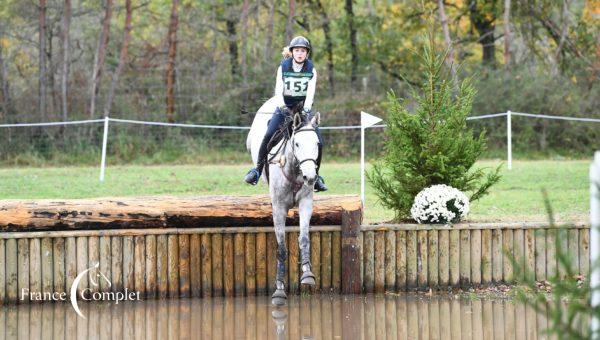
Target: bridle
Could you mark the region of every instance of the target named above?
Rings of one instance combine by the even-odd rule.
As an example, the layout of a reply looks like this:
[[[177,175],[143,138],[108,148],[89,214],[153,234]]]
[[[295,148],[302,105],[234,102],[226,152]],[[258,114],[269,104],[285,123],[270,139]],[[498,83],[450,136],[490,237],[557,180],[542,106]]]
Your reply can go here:
[[[290,139],[292,142],[292,153],[294,157],[294,159],[296,163],[296,168],[298,168],[299,170],[300,165],[306,162],[311,161],[315,164],[316,167],[317,163],[316,159],[309,158],[303,159],[305,160],[300,161],[296,155],[295,142],[294,138],[296,134],[303,132],[316,132],[315,128],[310,128],[304,129],[300,128],[296,130],[293,130],[292,135]]]

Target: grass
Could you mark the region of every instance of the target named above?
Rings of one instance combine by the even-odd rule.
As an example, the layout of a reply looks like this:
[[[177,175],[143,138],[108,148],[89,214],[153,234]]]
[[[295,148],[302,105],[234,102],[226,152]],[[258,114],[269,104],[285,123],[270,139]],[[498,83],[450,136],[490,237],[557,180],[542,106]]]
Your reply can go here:
[[[269,193],[264,183],[254,187],[244,184],[242,179],[251,164],[239,165],[210,165],[108,166],[104,183],[98,182],[99,167],[27,168],[0,168],[0,199],[79,198],[115,196],[170,195],[182,196],[205,195],[248,195]],[[562,221],[587,220],[589,213],[589,183],[588,176],[591,160],[570,160],[566,161],[513,161],[513,170],[502,169],[502,181],[491,189],[491,194],[472,204],[468,221],[547,221],[541,190],[546,188],[557,219]],[[360,194],[360,165],[356,163],[325,163],[321,171],[330,189],[326,194]],[[393,212],[385,209],[378,203],[374,190],[367,183],[365,221],[370,223],[389,221],[394,217]],[[477,162],[477,167],[490,167],[501,163],[495,160]]]

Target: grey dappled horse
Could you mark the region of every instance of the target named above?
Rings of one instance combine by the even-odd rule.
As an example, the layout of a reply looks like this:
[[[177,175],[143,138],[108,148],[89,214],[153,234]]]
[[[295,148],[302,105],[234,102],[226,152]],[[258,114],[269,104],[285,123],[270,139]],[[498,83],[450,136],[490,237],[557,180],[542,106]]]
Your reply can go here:
[[[272,210],[275,232],[278,245],[277,256],[276,290],[272,296],[272,304],[277,305],[284,305],[287,298],[285,291],[285,265],[287,257],[287,251],[285,233],[285,223],[288,210],[297,206],[299,210],[300,231],[298,240],[300,249],[302,275],[300,284],[315,285],[315,275],[311,272],[310,253],[309,225],[313,208],[313,188],[317,177],[316,168],[316,161],[318,154],[318,144],[319,140],[315,130],[319,123],[320,117],[319,112],[313,117],[308,117],[299,113],[294,113],[293,131],[289,139],[284,140],[274,147],[273,151],[269,153],[269,188],[272,205]]]

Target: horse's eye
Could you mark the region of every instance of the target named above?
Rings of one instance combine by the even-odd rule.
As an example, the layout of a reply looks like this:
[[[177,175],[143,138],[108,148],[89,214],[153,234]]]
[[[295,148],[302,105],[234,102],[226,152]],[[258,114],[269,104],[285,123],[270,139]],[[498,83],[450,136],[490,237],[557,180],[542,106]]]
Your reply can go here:
[[[297,143],[294,144],[296,145],[294,146],[299,147],[299,144]]]

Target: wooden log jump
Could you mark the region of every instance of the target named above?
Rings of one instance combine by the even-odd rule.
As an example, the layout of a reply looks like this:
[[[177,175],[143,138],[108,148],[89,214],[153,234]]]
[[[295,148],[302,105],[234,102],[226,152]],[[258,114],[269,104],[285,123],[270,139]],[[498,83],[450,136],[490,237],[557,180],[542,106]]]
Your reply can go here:
[[[98,264],[99,272],[106,276],[111,285],[90,275],[81,277],[76,291],[89,295],[97,293],[135,291],[143,298],[230,296],[270,294],[274,289],[276,266],[276,244],[268,196],[220,197],[191,198],[158,197],[81,200],[9,200],[0,202],[0,302],[36,302],[35,297],[21,292],[69,293],[76,276],[83,271]],[[362,208],[358,196],[321,196],[316,199],[310,231],[312,261],[317,278],[315,291],[350,293],[362,293],[437,288],[464,287],[513,282],[516,273],[510,258],[514,257],[533,279],[545,280],[554,273],[565,275],[564,269],[557,266],[556,254],[558,247],[571,252],[570,263],[574,272],[587,277],[590,269],[590,228],[584,224],[566,225],[567,229],[555,230],[545,223],[496,223],[458,224],[451,226],[406,224],[362,225]],[[292,210],[287,222],[289,258],[287,287],[292,294],[307,290],[299,286],[298,214]]]
[[[72,284],[79,273],[98,264],[99,270],[111,282],[100,281],[97,286],[91,273],[80,280],[77,290],[87,296],[103,292],[136,291],[143,298],[225,296],[267,294],[274,286],[276,246],[269,197],[262,195],[234,197],[193,197],[187,198],[161,197],[107,198],[76,200],[6,200],[0,202],[0,302],[26,302],[31,295],[21,299],[22,292],[69,292]],[[362,288],[358,263],[360,246],[357,241],[362,220],[362,206],[358,196],[320,196],[315,199],[311,227],[311,257],[317,273],[318,290],[360,293]],[[294,293],[299,293],[298,232],[298,213],[297,209],[291,211],[286,222],[289,248],[288,289]]]

